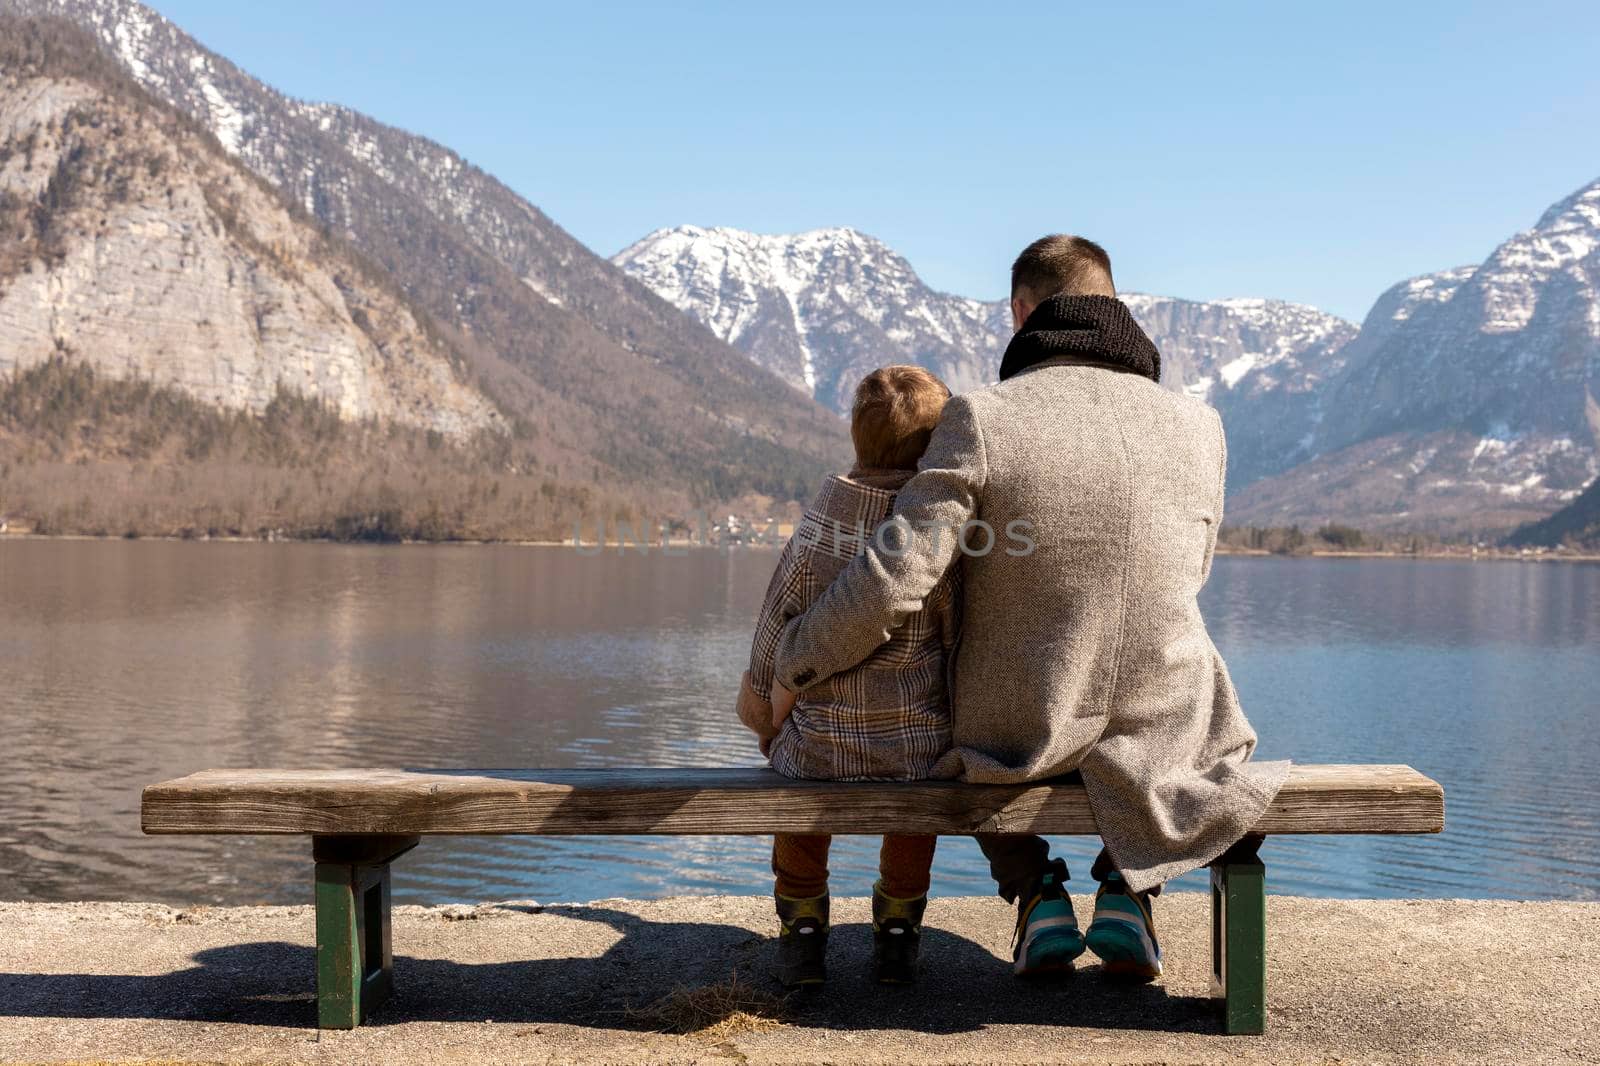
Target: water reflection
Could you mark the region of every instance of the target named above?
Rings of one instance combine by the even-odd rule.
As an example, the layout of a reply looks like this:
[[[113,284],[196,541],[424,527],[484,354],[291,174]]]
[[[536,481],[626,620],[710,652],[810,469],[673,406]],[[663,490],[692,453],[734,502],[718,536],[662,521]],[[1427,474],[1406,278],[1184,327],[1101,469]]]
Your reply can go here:
[[[0,896],[29,899],[122,898],[220,902],[304,901],[308,871],[303,843],[253,838],[144,838],[137,833],[138,788],[206,766],[485,766],[728,765],[760,762],[729,709],[773,556],[753,553],[583,557],[564,549],[7,541],[0,544],[0,703],[7,774],[0,782]],[[1600,700],[1600,567],[1585,565],[1219,558],[1203,604],[1263,743],[1263,753],[1313,761],[1408,761],[1446,783],[1451,829],[1438,839],[1273,840],[1266,852],[1273,889],[1327,895],[1596,898],[1600,835],[1593,784],[1600,760],[1594,725]],[[577,899],[690,892],[767,892],[765,840],[727,838],[469,838],[428,841],[405,861],[396,893],[407,901],[501,898]],[[946,840],[935,863],[936,892],[983,893],[992,890],[971,841]],[[864,892],[871,883],[874,847],[842,840],[833,861],[840,891]],[[1069,841],[1068,855],[1086,873],[1092,843]]]

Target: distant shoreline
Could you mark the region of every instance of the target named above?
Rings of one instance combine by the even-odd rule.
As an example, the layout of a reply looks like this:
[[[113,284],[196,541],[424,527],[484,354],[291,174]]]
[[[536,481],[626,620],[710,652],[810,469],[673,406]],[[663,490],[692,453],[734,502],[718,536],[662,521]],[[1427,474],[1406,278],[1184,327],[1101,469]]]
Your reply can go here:
[[[166,535],[131,537],[82,534],[44,534],[0,531],[0,543],[11,541],[62,541],[109,542],[132,541],[189,543],[312,544],[371,547],[490,547],[575,548],[572,540],[490,540],[465,538],[434,541],[416,540],[379,541],[287,536],[270,538],[239,536],[190,537]],[[1243,558],[1310,559],[1370,559],[1543,562],[1600,562],[1600,551],[1542,550],[1449,548],[1414,552],[1387,550],[1315,550],[1300,552],[1273,552],[1263,549],[1217,546],[1215,555]],[[664,546],[673,551],[700,549],[720,550],[730,549],[777,552],[781,546],[757,544],[708,545],[686,540],[674,540]],[[638,545],[607,542],[605,551],[638,553]],[[592,555],[598,546],[584,543],[584,551]],[[651,544],[648,551],[659,554],[664,545]]]
[[[1287,559],[1326,558],[1426,560],[1545,562],[1600,562],[1600,552],[1551,549],[1540,551],[1525,551],[1518,549],[1440,549],[1412,552],[1389,550],[1315,550],[1304,552],[1275,553],[1260,549],[1231,548],[1219,546],[1214,553],[1220,556],[1283,558]]]

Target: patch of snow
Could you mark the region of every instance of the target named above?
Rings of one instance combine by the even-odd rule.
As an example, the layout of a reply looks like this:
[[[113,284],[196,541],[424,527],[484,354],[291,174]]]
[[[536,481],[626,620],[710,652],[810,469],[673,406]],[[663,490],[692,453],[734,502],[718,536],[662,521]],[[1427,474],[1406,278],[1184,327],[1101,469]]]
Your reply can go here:
[[[1493,437],[1482,437],[1475,447],[1468,463],[1469,470],[1486,454],[1497,456],[1504,453],[1508,445],[1507,441]]]
[[[152,73],[146,59],[149,42],[154,25],[148,10],[138,3],[126,7],[122,18],[116,20],[112,33],[115,48],[119,56],[136,79],[144,85],[151,81]]]
[[[1408,321],[1423,305],[1448,303],[1477,270],[1476,266],[1465,266],[1411,278],[1397,286],[1399,297],[1390,316],[1395,323]]]
[[[224,149],[231,155],[239,155],[245,117],[217,87],[208,75],[212,65],[207,57],[198,54],[191,57],[189,64],[191,70],[196,76],[195,81],[205,101],[210,117],[210,127]]]
[[[1256,366],[1260,358],[1257,353],[1247,353],[1230,361],[1226,364],[1218,368],[1217,372],[1228,388],[1232,388],[1252,369]]]
[[[547,286],[540,280],[531,276],[524,276],[521,280],[531,289],[550,303],[558,307],[564,306],[562,299],[557,295],[549,290]]]

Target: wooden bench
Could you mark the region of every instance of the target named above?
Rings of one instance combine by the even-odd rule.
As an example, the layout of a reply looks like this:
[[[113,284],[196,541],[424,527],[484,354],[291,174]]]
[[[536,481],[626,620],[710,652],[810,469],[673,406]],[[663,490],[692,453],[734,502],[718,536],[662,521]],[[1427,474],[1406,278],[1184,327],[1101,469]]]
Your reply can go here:
[[[768,834],[779,832],[854,834],[897,832],[961,835],[990,833],[1095,834],[1096,826],[1081,783],[1074,779],[1015,787],[948,783],[836,783],[791,780],[766,769],[661,769],[456,771],[243,769],[207,771],[149,787],[143,793],[142,826],[149,834],[294,834],[311,836],[315,891],[318,1016],[322,1028],[354,1028],[379,1007],[393,989],[389,864],[429,834]],[[1261,1033],[1265,1022],[1265,872],[1256,849],[1267,834],[1435,834],[1443,829],[1443,791],[1437,783],[1407,766],[1296,766],[1274,803],[1248,836],[1211,866],[1213,993],[1223,1004],[1224,1028],[1228,1033]]]

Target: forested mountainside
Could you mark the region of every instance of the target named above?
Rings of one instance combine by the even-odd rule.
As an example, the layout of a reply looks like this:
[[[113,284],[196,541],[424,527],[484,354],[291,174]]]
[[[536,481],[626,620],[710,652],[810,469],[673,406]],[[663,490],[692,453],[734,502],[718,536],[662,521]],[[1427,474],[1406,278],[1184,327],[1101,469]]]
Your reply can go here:
[[[0,524],[12,532],[129,536],[330,538],[339,540],[566,539],[580,529],[591,539],[600,521],[626,520],[636,527],[660,520],[636,498],[596,487],[575,468],[539,463],[511,433],[485,433],[453,442],[436,431],[372,419],[352,420],[327,403],[282,391],[258,411],[207,403],[176,387],[101,375],[85,361],[61,355],[0,379]]]
[[[1552,547],[1565,546],[1591,551],[1600,550],[1600,479],[1597,479],[1571,503],[1553,515],[1515,530],[1507,539],[1508,545],[1515,547]]]

